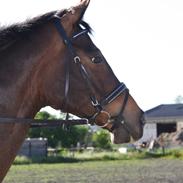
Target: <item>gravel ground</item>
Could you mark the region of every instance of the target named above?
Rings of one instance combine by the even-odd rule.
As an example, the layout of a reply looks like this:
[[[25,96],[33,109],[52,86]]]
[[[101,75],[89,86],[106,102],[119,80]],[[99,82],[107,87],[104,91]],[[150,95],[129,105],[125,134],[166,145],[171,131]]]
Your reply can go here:
[[[59,164],[21,165],[12,166],[6,178],[3,183],[183,183],[183,160],[157,159],[147,159],[145,160],[134,160],[112,161],[86,162],[84,163]]]

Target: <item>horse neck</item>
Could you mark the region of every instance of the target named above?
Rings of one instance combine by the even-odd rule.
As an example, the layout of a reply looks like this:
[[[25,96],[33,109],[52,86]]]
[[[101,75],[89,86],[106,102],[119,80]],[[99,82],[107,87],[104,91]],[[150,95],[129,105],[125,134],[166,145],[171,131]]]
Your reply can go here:
[[[7,67],[11,67],[11,76],[3,77],[5,78],[4,85],[0,85],[0,115],[6,117],[33,117],[40,109],[40,108],[44,106],[44,101],[42,101],[41,96],[39,92],[40,76],[40,72],[39,72],[41,65],[49,60],[48,53],[50,49],[54,55],[54,48],[59,49],[52,45],[56,45],[55,40],[53,34],[50,33],[54,30],[46,31],[47,27],[43,27],[45,28],[40,29],[36,34],[31,36],[31,42],[23,41],[18,43],[14,45],[14,48],[11,54],[5,56],[4,61],[13,64]],[[2,73],[10,74],[6,71],[6,67],[4,67],[4,71]],[[1,78],[1,72],[0,75]]]

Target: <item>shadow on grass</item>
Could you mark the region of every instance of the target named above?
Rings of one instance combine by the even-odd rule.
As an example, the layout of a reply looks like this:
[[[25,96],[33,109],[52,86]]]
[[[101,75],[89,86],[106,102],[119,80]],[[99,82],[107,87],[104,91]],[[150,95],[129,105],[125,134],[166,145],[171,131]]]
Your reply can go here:
[[[104,161],[127,160],[139,160],[155,158],[164,158],[179,159],[183,159],[183,151],[179,151],[175,150],[177,151],[167,151],[166,153],[158,152],[149,152],[145,151],[141,152],[130,152],[126,154],[113,153],[115,154],[109,153],[98,154],[96,153],[90,154],[90,156],[85,157],[85,153],[79,155],[81,156],[77,157],[79,156],[64,156],[60,155],[56,156],[40,157],[34,157],[30,158],[26,157],[17,157],[14,162],[13,164],[15,165],[32,164],[38,164],[36,163],[43,164],[63,163],[70,163],[85,162],[100,161]]]
[[[17,157],[14,162],[13,164],[16,165],[36,164],[46,164],[63,163],[71,163],[84,162],[101,161],[107,161],[124,160],[141,159],[151,158],[156,157],[156,158],[159,156],[152,155],[154,156],[149,155],[146,157],[143,156],[135,157],[132,158],[131,156],[127,155],[125,155],[117,157],[109,155],[105,155],[101,157],[79,158],[71,157],[55,156],[57,157],[44,157],[46,158],[38,157],[29,158],[27,157]]]
[[[75,159],[77,158],[67,157],[58,156],[54,157],[55,156],[51,157],[34,157],[30,158],[26,157],[17,157],[15,160],[13,164],[15,165],[19,165],[34,164],[47,164],[62,163],[76,163],[80,161],[81,160]]]

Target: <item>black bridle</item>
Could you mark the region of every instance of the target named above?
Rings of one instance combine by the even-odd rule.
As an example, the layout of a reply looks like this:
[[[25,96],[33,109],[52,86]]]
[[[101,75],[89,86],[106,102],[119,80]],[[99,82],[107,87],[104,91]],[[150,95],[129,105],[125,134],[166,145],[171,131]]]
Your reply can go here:
[[[123,121],[122,125],[124,122],[123,113],[128,100],[129,95],[129,91],[125,84],[123,83],[119,83],[119,85],[109,94],[103,99],[100,101],[97,100],[96,96],[93,91],[93,86],[87,71],[84,66],[81,62],[80,58],[73,47],[71,39],[73,39],[83,34],[87,33],[89,32],[85,29],[84,29],[77,33],[70,39],[67,35],[61,23],[61,18],[57,15],[55,15],[54,24],[60,36],[63,40],[70,54],[72,59],[77,66],[78,66],[83,79],[87,88],[88,94],[90,98],[91,102],[91,105],[95,108],[96,112],[90,116],[87,117],[88,120],[90,124],[96,123],[95,122],[96,117],[102,113],[107,114],[109,119],[103,126],[99,126],[103,128],[104,128],[108,126],[109,123],[111,123],[110,119],[113,119],[112,127],[110,130],[112,131],[119,126],[119,124]],[[103,110],[104,107],[114,101],[119,95],[124,94],[123,104],[120,113],[116,116],[111,118],[109,113],[108,112]],[[66,105],[67,104],[69,88],[70,76],[69,66],[68,68],[67,66],[66,71],[65,89],[64,94],[64,105]]]
[[[112,132],[115,128],[119,128],[118,127],[121,123],[125,129],[130,132],[130,128],[128,124],[124,123],[123,113],[128,100],[129,95],[129,91],[125,84],[123,83],[119,83],[119,85],[103,99],[100,101],[97,100],[96,96],[93,91],[93,86],[90,80],[88,73],[83,65],[80,60],[80,58],[77,54],[72,44],[71,40],[73,40],[78,37],[89,32],[87,29],[83,29],[79,32],[73,35],[71,39],[69,39],[61,23],[60,17],[56,14],[54,17],[54,23],[57,30],[64,42],[66,46],[67,47],[72,59],[77,66],[78,66],[83,79],[87,88],[88,94],[90,98],[92,106],[94,107],[96,112],[90,116],[85,117],[87,118],[77,119],[70,119],[66,118],[65,120],[60,119],[56,119],[52,120],[46,119],[41,120],[39,119],[26,118],[12,117],[0,117],[0,124],[12,124],[16,123],[21,124],[27,124],[31,126],[29,127],[56,127],[60,126],[63,127],[67,127],[73,125],[95,124],[95,121],[98,115],[103,114],[107,115],[108,119],[106,123],[105,124],[101,126],[97,124],[99,126],[103,128],[107,127],[108,125],[112,123],[112,127],[108,130]],[[111,117],[109,113],[107,111],[103,110],[104,106],[105,106],[113,102],[117,97],[121,95],[122,94],[124,95],[123,104],[120,112],[117,116]],[[69,88],[70,76],[69,64],[67,62],[66,65],[66,78],[65,83],[64,100],[63,104],[65,105],[67,104]],[[91,58],[94,59],[96,58]]]

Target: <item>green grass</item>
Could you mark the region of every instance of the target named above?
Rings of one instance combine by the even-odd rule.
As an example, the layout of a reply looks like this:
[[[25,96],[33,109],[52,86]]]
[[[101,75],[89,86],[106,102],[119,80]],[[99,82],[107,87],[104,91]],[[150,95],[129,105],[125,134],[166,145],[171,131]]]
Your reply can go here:
[[[6,178],[3,183],[73,183],[94,183],[109,183],[113,182],[128,183],[166,183],[170,182],[174,183],[182,183],[183,177],[183,150],[179,149],[180,150],[166,150],[164,155],[161,150],[152,153],[145,151],[141,152],[133,151],[129,152],[126,154],[120,154],[116,152],[95,152],[75,153],[74,155],[70,153],[65,153],[55,157],[39,158],[34,158],[30,159],[25,157],[17,157]]]
[[[75,163],[66,163],[44,164],[39,164],[17,165],[13,165],[3,183],[94,183],[112,183],[155,183],[153,182],[162,183],[166,183],[170,182],[174,183],[182,183],[183,177],[182,171],[183,169],[183,161],[176,159],[158,159],[150,158],[152,159],[138,160],[120,160],[112,161],[114,160],[102,161],[94,161]]]
[[[45,158],[39,157],[41,158],[35,158],[33,157],[32,159],[25,157],[17,157],[14,162],[15,165],[22,164],[42,163],[73,163],[78,162],[95,161],[99,161],[118,160],[137,160],[142,159],[157,158],[174,159],[178,159],[183,160],[183,149],[179,149],[174,150],[166,150],[165,154],[163,154],[161,150],[159,150],[155,152],[151,152],[145,151],[139,152],[135,151],[129,152],[126,154],[121,154],[117,152],[109,152],[105,151],[99,152],[87,152],[81,153],[77,152],[73,154],[69,153],[61,154],[57,156],[49,156]]]

